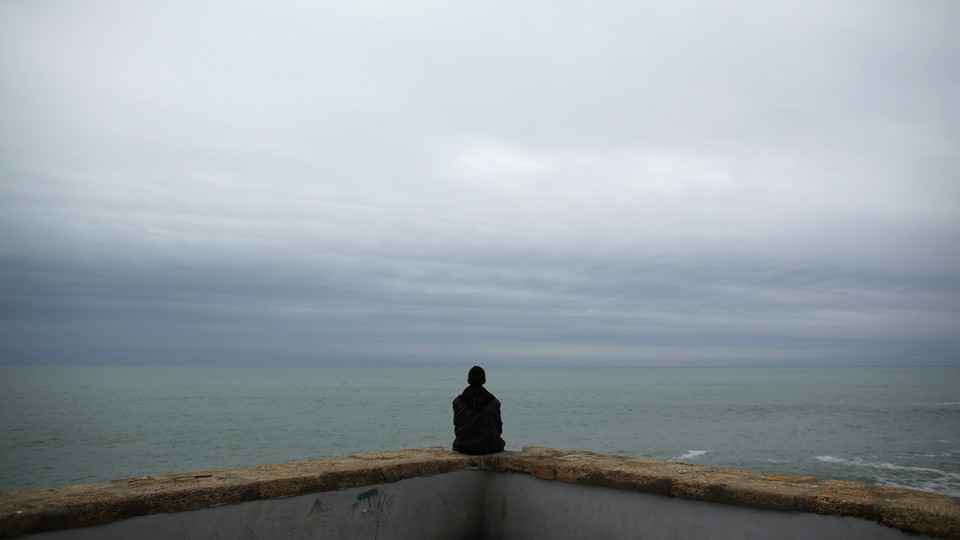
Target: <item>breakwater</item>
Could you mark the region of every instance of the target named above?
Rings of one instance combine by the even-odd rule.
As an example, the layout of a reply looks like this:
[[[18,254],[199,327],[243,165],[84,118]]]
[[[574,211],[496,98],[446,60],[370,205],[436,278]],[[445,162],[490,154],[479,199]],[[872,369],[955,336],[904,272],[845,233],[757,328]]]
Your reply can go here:
[[[379,452],[353,456],[219,470],[123,479],[110,482],[0,493],[0,538],[32,536],[39,539],[154,537],[306,538],[327,535],[349,538],[574,538],[579,536],[636,537],[737,538],[750,534],[774,538],[830,537],[835,538],[907,538],[914,534],[934,538],[960,538],[960,499],[913,490],[799,476],[788,476],[542,447],[525,447],[523,451],[484,456],[467,456],[439,448]]]

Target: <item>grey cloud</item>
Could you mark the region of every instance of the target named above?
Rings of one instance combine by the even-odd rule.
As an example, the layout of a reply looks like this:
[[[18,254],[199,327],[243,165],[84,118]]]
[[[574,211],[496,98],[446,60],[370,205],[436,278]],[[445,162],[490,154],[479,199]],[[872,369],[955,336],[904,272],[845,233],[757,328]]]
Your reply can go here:
[[[154,5],[41,1],[0,6],[0,111],[9,121],[0,126],[0,302],[1,361],[165,361],[166,355],[208,362],[445,362],[481,358],[504,363],[956,363],[960,256],[952,247],[958,234],[957,131],[956,6],[951,2],[749,3],[726,7],[711,2],[482,5],[311,3],[169,3]]]

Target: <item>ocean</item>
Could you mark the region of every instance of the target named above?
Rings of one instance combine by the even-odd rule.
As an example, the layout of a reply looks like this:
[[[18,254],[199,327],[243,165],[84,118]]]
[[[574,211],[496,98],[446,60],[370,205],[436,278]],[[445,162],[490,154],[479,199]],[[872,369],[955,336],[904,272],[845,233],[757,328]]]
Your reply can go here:
[[[861,481],[960,496],[960,368],[927,367],[707,368],[487,368],[487,388],[501,400],[507,450],[518,450],[525,445],[549,446],[769,472]],[[464,388],[467,368],[341,368],[113,367],[0,366],[0,490],[20,489],[353,454],[387,449],[450,446],[453,436],[451,400]]]

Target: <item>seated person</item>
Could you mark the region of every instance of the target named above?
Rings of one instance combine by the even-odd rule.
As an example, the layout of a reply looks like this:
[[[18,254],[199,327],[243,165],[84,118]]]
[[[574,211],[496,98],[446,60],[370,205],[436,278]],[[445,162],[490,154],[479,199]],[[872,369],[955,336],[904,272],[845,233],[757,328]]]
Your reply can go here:
[[[452,449],[462,453],[474,455],[496,453],[504,450],[505,442],[501,437],[502,425],[499,400],[482,386],[486,383],[484,370],[477,365],[469,370],[468,381],[469,385],[453,402],[455,433],[456,437]]]

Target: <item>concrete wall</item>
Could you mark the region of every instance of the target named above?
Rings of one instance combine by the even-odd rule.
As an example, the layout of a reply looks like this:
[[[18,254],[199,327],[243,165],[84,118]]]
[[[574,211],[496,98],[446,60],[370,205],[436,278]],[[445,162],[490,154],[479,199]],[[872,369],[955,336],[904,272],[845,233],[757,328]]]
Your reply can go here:
[[[813,538],[863,540],[914,540],[918,538],[873,522],[855,518],[759,510],[752,508],[694,501],[599,487],[585,486],[539,479],[523,475],[494,474],[487,478],[487,495],[485,506],[487,538],[510,540],[636,539],[651,540],[698,539],[765,540],[769,539],[806,540]]]
[[[798,539],[821,538],[863,540],[917,540],[901,531],[856,518],[767,511],[545,480],[521,474],[505,474],[477,471],[462,471],[424,478],[413,478],[394,483],[280,499],[264,500],[177,513],[138,517],[98,526],[32,535],[31,540],[224,539],[257,539],[280,538],[293,540],[325,538],[394,540],[480,540],[485,538],[506,540],[623,539]]]
[[[483,528],[484,493],[482,489],[487,473],[479,471],[459,471],[431,477],[406,479],[399,482],[285,498],[262,500],[185,512],[149,515],[97,526],[31,535],[30,540],[74,540],[261,539],[315,540],[320,538],[398,540],[442,539],[459,540],[482,540]]]
[[[494,539],[637,538],[835,538],[839,539],[960,538],[960,499],[919,491],[805,477],[775,475],[568,450],[528,447],[523,451],[484,456],[467,456],[439,448],[394,451],[225,470],[124,479],[104,483],[0,493],[0,538],[64,539],[175,538],[193,539],[252,538]]]

